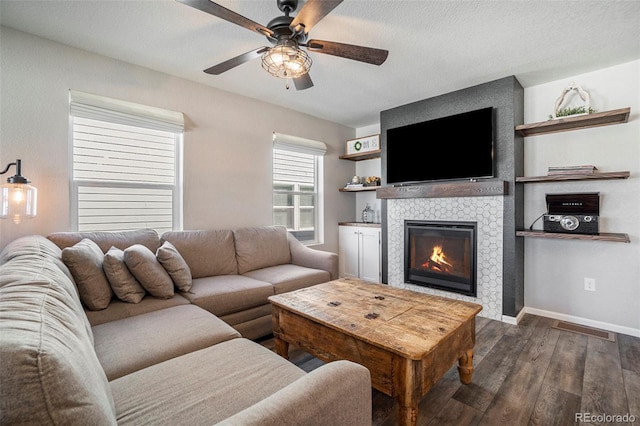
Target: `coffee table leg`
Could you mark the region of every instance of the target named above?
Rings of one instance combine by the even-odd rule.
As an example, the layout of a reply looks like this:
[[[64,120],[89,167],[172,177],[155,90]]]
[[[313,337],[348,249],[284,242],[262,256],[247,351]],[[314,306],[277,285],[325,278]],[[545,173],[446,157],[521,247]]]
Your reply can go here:
[[[398,422],[399,426],[417,426],[418,408],[421,397],[421,386],[422,382],[421,369],[422,371],[421,362],[404,358],[396,357],[392,369],[397,373],[393,374],[394,378],[395,395],[398,417]]]
[[[473,349],[469,349],[459,358],[458,373],[459,371],[460,381],[464,384],[470,384],[472,376],[474,370],[473,365]]]
[[[286,359],[289,359],[288,351],[289,347],[289,343],[277,337],[274,338],[275,345],[275,349],[276,353]]]
[[[404,426],[413,426],[417,425],[417,421],[418,411],[417,406],[403,406],[400,404],[398,404],[398,424]]]

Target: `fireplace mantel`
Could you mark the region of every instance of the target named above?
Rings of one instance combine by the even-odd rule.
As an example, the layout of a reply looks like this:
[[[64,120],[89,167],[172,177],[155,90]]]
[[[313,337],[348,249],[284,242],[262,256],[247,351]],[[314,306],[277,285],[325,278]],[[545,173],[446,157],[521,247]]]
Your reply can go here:
[[[471,197],[484,196],[507,195],[507,181],[492,179],[486,180],[455,182],[444,182],[420,184],[409,186],[400,186],[396,187],[392,186],[383,187],[376,189],[376,198],[381,199],[424,198],[461,197]]]

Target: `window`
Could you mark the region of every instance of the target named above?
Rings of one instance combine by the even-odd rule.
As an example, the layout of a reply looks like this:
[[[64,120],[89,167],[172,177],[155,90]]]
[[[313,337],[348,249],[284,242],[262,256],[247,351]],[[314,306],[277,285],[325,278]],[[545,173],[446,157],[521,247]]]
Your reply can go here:
[[[156,230],[160,234],[171,229],[181,229],[182,196],[181,191],[181,157],[183,122],[182,114],[83,93],[70,91],[70,111],[72,150],[71,208],[73,228],[79,231],[122,231],[149,228]]]
[[[285,226],[297,239],[306,244],[322,243],[321,219],[322,215],[322,184],[323,156],[326,151],[326,147],[323,143],[306,139],[274,133],[273,160],[273,224]]]

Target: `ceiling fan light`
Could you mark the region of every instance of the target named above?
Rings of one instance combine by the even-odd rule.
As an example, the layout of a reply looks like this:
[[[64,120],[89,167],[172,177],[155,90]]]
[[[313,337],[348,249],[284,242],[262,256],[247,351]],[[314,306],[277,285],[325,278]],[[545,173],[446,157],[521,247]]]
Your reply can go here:
[[[309,72],[312,62],[311,58],[295,44],[288,40],[283,43],[275,46],[263,54],[261,58],[263,68],[272,75],[279,78],[297,78]]]

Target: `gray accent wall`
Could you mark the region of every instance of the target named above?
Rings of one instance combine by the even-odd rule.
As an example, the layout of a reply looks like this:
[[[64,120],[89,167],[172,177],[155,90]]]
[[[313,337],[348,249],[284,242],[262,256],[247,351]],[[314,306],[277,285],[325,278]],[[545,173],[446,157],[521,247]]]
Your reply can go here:
[[[383,111],[380,115],[381,129],[381,166],[382,184],[386,186],[386,168],[387,130],[398,127],[488,107],[495,107],[495,136],[496,144],[494,154],[497,179],[507,182],[507,193],[503,198],[503,227],[502,249],[503,253],[502,272],[503,281],[502,302],[502,315],[516,317],[524,305],[524,240],[515,235],[516,230],[524,228],[524,189],[521,184],[516,185],[515,178],[524,174],[523,142],[522,137],[515,135],[515,126],[523,123],[524,115],[524,89],[513,75],[501,79]],[[387,202],[392,200],[382,200],[381,206],[382,232],[382,272],[383,282],[388,283],[388,246]],[[418,146],[422,141],[418,135],[416,139],[416,152],[425,147]],[[473,138],[473,129],[462,129],[469,134],[469,138]]]

